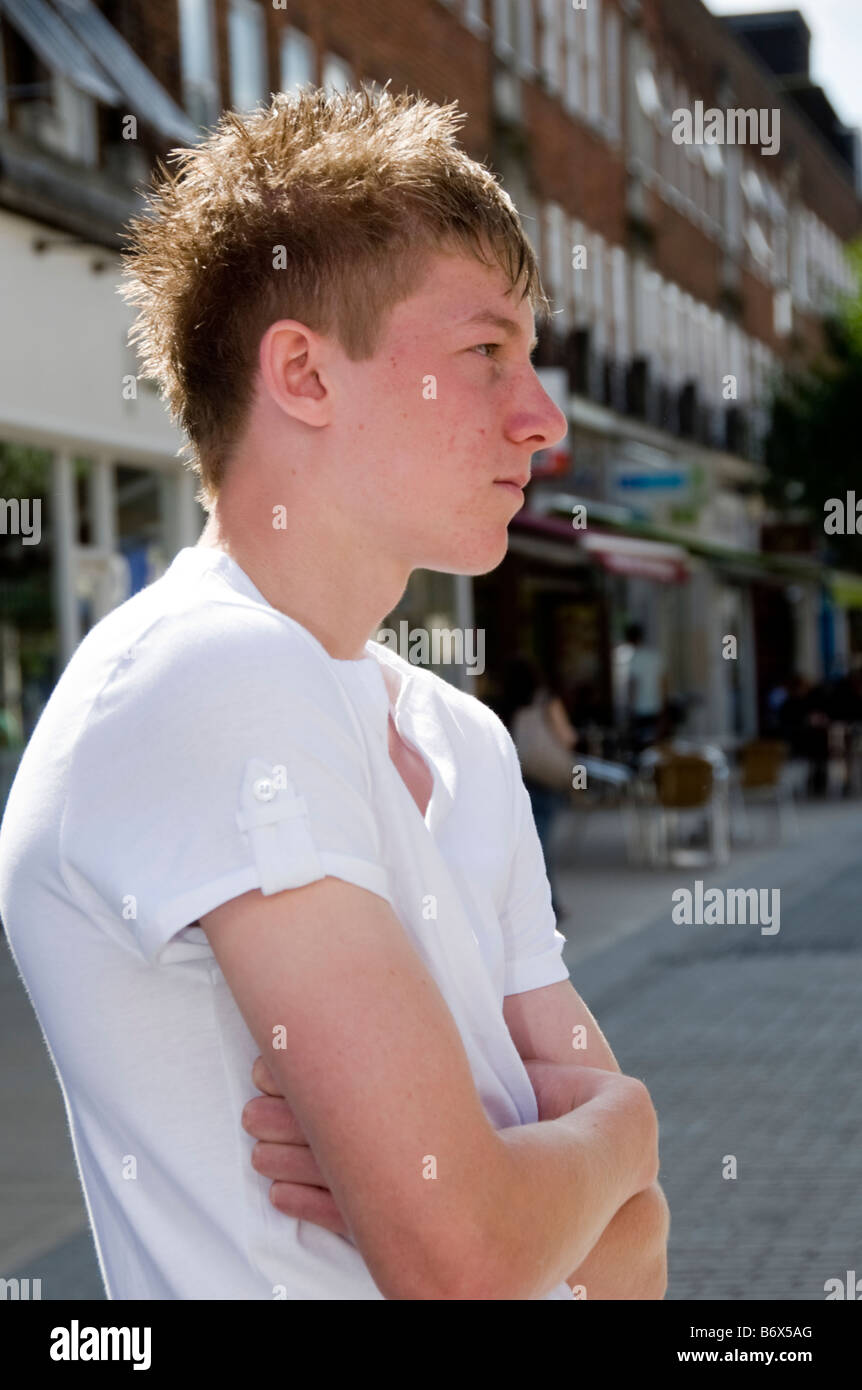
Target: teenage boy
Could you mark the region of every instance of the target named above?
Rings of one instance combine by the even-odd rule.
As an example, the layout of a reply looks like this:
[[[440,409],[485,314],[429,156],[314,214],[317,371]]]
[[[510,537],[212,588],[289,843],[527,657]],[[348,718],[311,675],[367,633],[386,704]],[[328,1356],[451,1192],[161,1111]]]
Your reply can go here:
[[[500,564],[534,451],[560,440],[566,425],[531,366],[535,309],[547,313],[533,254],[511,202],[488,170],[459,149],[454,108],[368,90],[340,95],[306,89],[241,118],[231,112],[156,185],[147,215],[136,220],[126,266],[146,373],[158,381],[188,444],[209,520],[198,545],[180,551],[165,575],[101,620],[74,652],[25,751],[0,833],[0,909],[58,1072],[109,1298],[197,1299],[562,1298],[664,1296],[667,1208],[657,1182],[657,1119],[645,1086],[621,1073],[596,1023],[568,981],[536,831],[511,738],[484,704],[372,640],[416,568],[478,576]],[[273,1139],[256,1149],[242,1123],[254,1070],[268,1117]],[[278,1153],[273,1194],[262,1175]]]

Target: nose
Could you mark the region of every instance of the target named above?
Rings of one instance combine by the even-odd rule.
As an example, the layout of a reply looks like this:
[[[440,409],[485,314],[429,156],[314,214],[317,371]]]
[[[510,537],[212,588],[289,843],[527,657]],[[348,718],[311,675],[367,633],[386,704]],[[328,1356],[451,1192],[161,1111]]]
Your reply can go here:
[[[521,408],[515,417],[519,423],[512,426],[512,434],[521,442],[531,442],[534,451],[548,448],[560,442],[568,432],[568,420],[566,414],[555,403],[543,386],[536,372],[532,368],[529,398],[520,402]]]

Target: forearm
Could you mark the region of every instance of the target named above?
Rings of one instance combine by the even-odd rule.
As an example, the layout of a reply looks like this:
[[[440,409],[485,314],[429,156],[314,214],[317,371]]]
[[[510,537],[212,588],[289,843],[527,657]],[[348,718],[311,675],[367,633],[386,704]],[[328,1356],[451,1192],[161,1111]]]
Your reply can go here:
[[[667,1284],[667,1240],[669,1228],[669,1210],[662,1190],[657,1182],[624,1204],[612,1219],[586,1260],[565,1279],[577,1296],[591,1300],[659,1300],[664,1297]]]
[[[539,1298],[582,1266],[617,1212],[634,1196],[655,1181],[658,1167],[656,1118],[646,1089],[631,1078],[618,1078],[619,1083],[554,1119],[498,1131],[506,1155],[493,1182],[495,1214],[492,1261],[503,1297],[522,1299]]]

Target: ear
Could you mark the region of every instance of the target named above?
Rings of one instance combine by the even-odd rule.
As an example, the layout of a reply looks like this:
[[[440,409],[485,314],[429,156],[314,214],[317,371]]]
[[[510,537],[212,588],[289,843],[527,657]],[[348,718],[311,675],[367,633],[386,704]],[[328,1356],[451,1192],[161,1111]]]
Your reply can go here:
[[[293,418],[311,426],[322,426],[331,420],[332,399],[328,366],[331,343],[299,321],[284,319],[271,324],[260,339],[259,358],[262,386],[277,407]]]

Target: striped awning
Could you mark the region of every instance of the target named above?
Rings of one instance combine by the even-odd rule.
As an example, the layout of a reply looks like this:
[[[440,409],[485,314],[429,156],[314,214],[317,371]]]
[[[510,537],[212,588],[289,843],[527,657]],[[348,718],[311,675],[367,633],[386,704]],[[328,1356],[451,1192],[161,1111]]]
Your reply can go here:
[[[559,516],[535,514],[527,509],[517,513],[510,524],[510,535],[530,534],[536,537],[570,546],[575,555],[579,552],[592,562],[612,573],[647,578],[660,583],[676,584],[686,581],[691,573],[690,556],[684,548],[673,544],[590,528],[574,529],[571,522]]]

